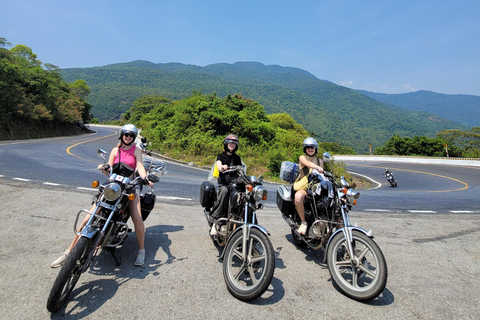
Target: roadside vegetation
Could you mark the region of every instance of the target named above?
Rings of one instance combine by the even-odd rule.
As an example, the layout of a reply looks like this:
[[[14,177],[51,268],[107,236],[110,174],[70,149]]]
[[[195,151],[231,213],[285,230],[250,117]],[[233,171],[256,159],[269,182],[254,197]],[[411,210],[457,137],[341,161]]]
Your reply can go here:
[[[6,39],[0,37],[0,134],[2,140],[32,138],[80,133],[84,130],[78,125],[88,120],[91,106],[85,100],[90,91],[85,81],[78,80],[71,84],[64,81],[61,76],[57,67],[51,64],[41,62],[28,46],[18,45],[10,49],[4,48],[11,45]]]
[[[223,148],[222,141],[227,134],[234,133],[241,139],[239,153],[249,169],[250,174],[263,175],[270,179],[277,179],[282,161],[298,162],[298,158],[302,153],[302,141],[309,136],[316,137],[319,142],[319,158],[325,151],[334,154],[355,154],[354,147],[330,141],[325,136],[319,137],[294,120],[290,113],[281,112],[268,114],[259,102],[239,94],[228,94],[222,98],[215,93],[207,95],[195,90],[184,99],[173,100],[160,95],[144,95],[132,101],[130,109],[120,115],[118,120],[107,122],[113,124],[133,123],[142,129],[142,135],[148,138],[152,148],[169,157],[209,167]],[[3,139],[18,139],[77,134],[85,131],[82,123],[100,123],[90,115],[91,105],[86,101],[91,89],[84,80],[78,79],[71,83],[64,82],[57,66],[42,63],[28,46],[18,45],[10,49],[4,47],[11,46],[4,38],[0,38],[0,133]],[[480,126],[469,130],[451,129],[440,131],[434,139],[425,136],[403,137],[394,134],[383,146],[374,150],[374,155],[404,155],[445,157],[447,149],[450,157],[480,158]],[[342,163],[331,163],[325,168],[338,176],[347,175]],[[356,132],[341,132],[338,138],[345,141]]]

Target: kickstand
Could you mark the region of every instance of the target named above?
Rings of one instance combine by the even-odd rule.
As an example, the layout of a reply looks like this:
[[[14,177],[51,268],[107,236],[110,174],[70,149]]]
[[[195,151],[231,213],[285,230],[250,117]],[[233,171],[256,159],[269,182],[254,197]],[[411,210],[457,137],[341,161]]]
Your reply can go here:
[[[116,254],[115,248],[108,248],[107,250],[112,256],[115,261],[116,265],[116,266],[120,266],[121,264],[121,258],[120,256]]]

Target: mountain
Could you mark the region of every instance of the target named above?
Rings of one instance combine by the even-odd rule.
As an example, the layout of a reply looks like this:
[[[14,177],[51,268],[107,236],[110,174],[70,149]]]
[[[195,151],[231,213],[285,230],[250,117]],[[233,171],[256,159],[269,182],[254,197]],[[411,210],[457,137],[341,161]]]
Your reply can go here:
[[[369,91],[356,90],[378,101],[398,106],[413,111],[425,111],[470,127],[480,127],[480,96],[460,94],[454,95],[442,94],[429,91],[418,91],[410,93],[400,94],[388,94],[368,92]]]
[[[191,95],[193,91],[225,97],[230,94],[240,94],[263,105],[267,113],[288,113],[321,141],[333,141],[352,147],[358,152],[367,152],[369,145],[380,147],[394,134],[405,136],[423,135],[431,137],[443,129],[466,129],[464,125],[424,112],[411,111],[375,100],[360,92],[319,79],[303,69],[273,65],[266,65],[256,62],[219,63],[202,67],[177,63],[156,64],[146,61],[132,61],[134,62],[114,64],[100,67],[63,69],[61,73],[65,80],[72,82],[79,78],[85,80],[91,89],[89,101],[92,106],[92,112],[100,121],[118,118],[129,108],[134,100],[145,95],[160,95],[173,100],[179,100]]]

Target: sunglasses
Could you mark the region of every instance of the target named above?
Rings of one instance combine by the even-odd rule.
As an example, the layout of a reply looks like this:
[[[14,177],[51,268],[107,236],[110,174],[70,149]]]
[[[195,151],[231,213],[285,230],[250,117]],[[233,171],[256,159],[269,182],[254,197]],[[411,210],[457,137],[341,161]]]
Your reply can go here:
[[[123,136],[128,137],[134,138],[136,136],[132,133],[124,133]]]

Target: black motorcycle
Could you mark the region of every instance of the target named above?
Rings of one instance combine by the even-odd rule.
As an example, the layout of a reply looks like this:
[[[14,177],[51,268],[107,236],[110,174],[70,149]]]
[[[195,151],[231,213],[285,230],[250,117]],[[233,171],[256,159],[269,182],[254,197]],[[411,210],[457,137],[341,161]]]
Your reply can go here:
[[[305,217],[309,227],[305,235],[299,234],[297,230],[300,225],[301,221],[294,205],[294,191],[292,186],[282,185],[278,187],[276,201],[284,219],[290,227],[293,240],[297,246],[302,247],[307,245],[312,248],[324,250],[324,262],[326,262],[333,281],[341,292],[350,298],[360,301],[366,301],[374,299],[382,293],[386,285],[387,279],[387,266],[383,253],[373,239],[372,232],[351,225],[348,213],[359,197],[359,192],[353,190],[342,176],[338,183],[333,174],[326,172],[320,174],[313,172],[308,185],[305,207]],[[326,152],[323,160],[327,162],[330,157]]]
[[[240,176],[229,185],[229,194],[228,215],[224,218],[214,219],[209,212],[214,205],[217,195],[215,185],[209,181],[203,182],[200,189],[200,202],[209,226],[209,232],[214,225],[216,235],[211,236],[214,242],[221,247],[225,247],[220,256],[223,261],[223,273],[228,291],[239,300],[248,301],[258,298],[266,291],[272,281],[275,265],[275,256],[272,244],[269,238],[269,233],[257,223],[256,211],[264,206],[259,201],[267,199],[267,192],[262,185],[262,177],[258,179],[254,176],[246,176],[243,166],[234,166],[223,172],[237,171]]]
[[[132,230],[128,227],[127,222],[130,216],[128,205],[129,201],[135,199],[134,188],[138,185],[144,185],[148,184],[141,177],[137,177],[132,180],[116,173],[110,168],[107,180],[101,186],[97,180],[92,183],[92,187],[99,187],[99,192],[94,198],[96,205],[95,209],[91,213],[86,210],[80,210],[77,214],[74,225],[74,231],[79,237],[74,247],[66,259],[65,263],[59,272],[50,292],[47,303],[47,309],[51,312],[56,312],[65,305],[81,274],[87,270],[100,249],[110,252],[114,259],[117,266],[121,264],[121,259],[115,252],[116,248],[120,246]],[[148,180],[154,183],[158,182],[161,176],[166,173],[166,166],[164,162],[159,162],[150,158],[144,160]],[[141,199],[141,213],[144,221],[154,207],[156,197],[152,190],[144,192],[142,186]],[[91,216],[82,231],[77,231],[77,224],[86,214]],[[98,153],[104,160],[105,165],[107,161],[107,152],[99,148]],[[151,154],[146,149],[146,140],[142,140],[142,149],[145,154]]]
[[[394,177],[392,172],[390,170],[386,169],[385,171],[385,175],[387,180],[390,184],[393,187],[397,187],[397,183]]]

